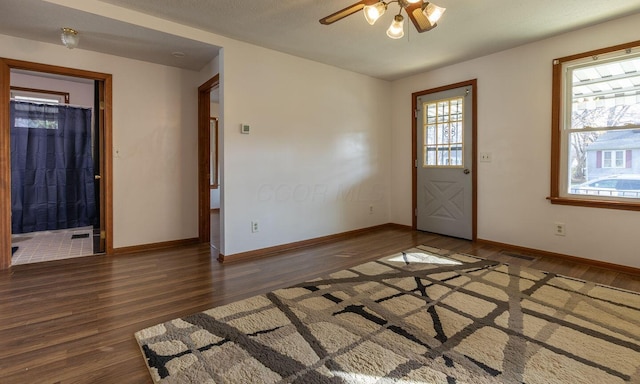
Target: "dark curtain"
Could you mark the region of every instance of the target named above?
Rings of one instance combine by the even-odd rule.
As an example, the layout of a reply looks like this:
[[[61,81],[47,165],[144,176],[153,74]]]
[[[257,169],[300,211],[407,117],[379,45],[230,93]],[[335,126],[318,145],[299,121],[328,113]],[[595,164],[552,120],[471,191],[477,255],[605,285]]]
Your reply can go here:
[[[94,191],[94,176],[91,141],[91,109],[16,101],[11,101],[10,109],[11,131],[11,168],[12,234],[71,228],[94,225],[96,210]]]

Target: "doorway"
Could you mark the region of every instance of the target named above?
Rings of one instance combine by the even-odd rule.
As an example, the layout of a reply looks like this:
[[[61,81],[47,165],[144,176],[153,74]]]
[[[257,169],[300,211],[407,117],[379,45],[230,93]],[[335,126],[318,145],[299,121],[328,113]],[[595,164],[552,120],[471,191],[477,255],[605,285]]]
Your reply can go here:
[[[0,117],[0,171],[3,180],[11,180],[10,90],[12,73],[26,72],[45,77],[65,77],[74,78],[93,83],[94,90],[92,100],[95,107],[93,126],[95,130],[93,136],[91,167],[95,173],[84,182],[91,185],[99,199],[95,200],[95,220],[89,228],[90,242],[95,245],[97,252],[111,254],[113,250],[112,231],[112,170],[111,99],[112,80],[111,75],[43,64],[0,58]],[[12,264],[12,225],[11,221],[12,205],[12,194],[11,183],[6,182],[0,185],[0,209],[4,220],[0,224],[0,246],[2,253],[0,260],[0,269],[9,268]],[[89,196],[87,202],[95,197]]]
[[[220,237],[221,225],[220,220],[221,214],[219,210],[212,212],[212,191],[217,192],[218,200],[220,195],[219,154],[219,121],[217,107],[219,100],[219,75],[216,75],[198,87],[198,177],[199,205],[198,209],[199,215],[199,241],[203,243],[210,243],[216,251],[220,252]],[[217,244],[212,244],[212,240],[216,240]],[[212,229],[217,232],[212,235]],[[213,224],[212,220],[217,220]]]
[[[472,240],[476,240],[476,182],[476,104],[476,80],[472,80],[412,94],[414,111],[412,142],[414,163],[413,172],[413,229]]]

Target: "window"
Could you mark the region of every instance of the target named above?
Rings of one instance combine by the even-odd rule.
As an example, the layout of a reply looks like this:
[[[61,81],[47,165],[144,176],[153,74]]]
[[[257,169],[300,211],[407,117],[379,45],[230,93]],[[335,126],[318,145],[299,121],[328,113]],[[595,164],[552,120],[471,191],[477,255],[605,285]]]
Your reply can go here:
[[[604,150],[606,151],[601,151],[602,158],[601,160],[603,168],[625,168],[625,153],[628,151],[620,150],[613,151],[609,150]]]
[[[423,153],[423,166],[428,167],[463,167],[463,97],[456,97],[454,98],[424,103],[423,109],[425,116],[424,134]]]
[[[58,109],[57,105],[69,104],[69,93],[56,91],[10,86],[10,96],[12,100],[26,103],[16,103],[14,107],[15,116],[15,120],[14,124],[16,128],[29,128],[58,129]]]
[[[552,174],[550,199],[551,203],[623,209],[640,210],[640,189],[620,189],[616,181],[640,179],[640,41],[553,60]],[[634,188],[638,183],[632,182],[625,185]]]
[[[70,95],[68,92],[64,92],[47,90],[10,86],[10,97],[15,100],[35,102],[54,104],[69,104]]]
[[[12,102],[12,115],[14,119],[13,125],[17,128],[23,128],[58,129],[58,107],[53,105],[39,104],[35,104],[24,102]]]

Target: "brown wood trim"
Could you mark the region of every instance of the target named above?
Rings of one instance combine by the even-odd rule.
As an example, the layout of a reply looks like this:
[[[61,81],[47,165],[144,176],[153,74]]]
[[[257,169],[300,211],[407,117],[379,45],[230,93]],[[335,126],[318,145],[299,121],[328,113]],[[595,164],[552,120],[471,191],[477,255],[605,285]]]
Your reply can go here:
[[[472,151],[472,206],[472,240],[477,240],[477,214],[478,210],[477,205],[478,187],[477,189],[478,181],[478,163],[477,165],[478,153],[477,145],[478,139],[478,107],[477,109],[478,92],[477,79],[473,79],[469,81],[472,87],[472,119],[473,125],[472,136],[473,140]]]
[[[99,79],[104,79],[105,76],[111,76],[111,75],[103,73],[84,70],[66,67],[31,62],[5,58],[0,58],[3,61],[12,69],[20,69],[29,71],[49,73],[67,76],[76,77],[94,80]]]
[[[398,224],[389,223],[370,227],[364,228],[340,233],[301,241],[275,246],[249,251],[240,253],[230,256],[225,256],[221,253],[218,257],[218,261],[227,264],[259,259],[275,255],[283,252],[337,240],[338,239],[346,238],[355,236],[372,231],[393,228],[412,229]]]
[[[105,217],[106,223],[105,234],[106,238],[105,251],[107,255],[113,254],[113,213],[112,130],[112,75],[103,73],[38,63],[5,58],[0,58],[0,175],[3,181],[0,185],[0,212],[2,216],[0,223],[0,270],[9,268],[11,264],[11,224],[10,220],[11,210],[10,169],[9,97],[10,93],[10,70],[15,69],[54,74],[103,81],[104,85],[104,151],[102,155],[105,167],[101,177],[105,190],[103,198],[105,202]]]
[[[417,167],[415,163],[417,156],[417,122],[414,114],[417,109],[417,98],[424,95],[450,90],[467,86],[471,86],[473,90],[472,95],[472,122],[473,126],[472,135],[472,190],[472,241],[477,238],[477,147],[478,115],[477,108],[478,92],[477,79],[473,79],[461,82],[412,93],[412,115],[411,119],[412,123],[412,157],[411,161],[412,175],[412,229],[417,229],[417,218],[416,214],[417,206]]]
[[[102,156],[104,167],[103,176],[104,194],[102,198],[105,206],[105,252],[108,256],[113,253],[113,210],[114,212],[113,203],[113,128],[112,130],[113,120],[112,112],[113,110],[113,84],[112,75],[108,74],[103,79],[104,95],[104,107],[102,115],[104,128],[103,133],[103,144],[104,152]]]
[[[599,55],[616,51],[640,46],[640,40],[631,42],[603,48],[581,53],[576,54],[556,59],[561,63],[575,60],[587,57]]]
[[[0,189],[0,270],[8,269],[11,265],[11,182],[10,147],[10,124],[9,120],[10,108],[10,68],[5,61],[0,59],[0,134],[0,153]]]
[[[210,93],[213,88],[219,84],[219,74],[217,74],[198,87],[198,216],[199,238],[200,242],[206,243],[210,242],[211,235],[210,210],[210,132]]]
[[[546,197],[552,204],[574,206],[578,206],[596,208],[600,208],[621,210],[640,211],[640,203],[629,203],[621,201],[600,200],[590,199],[583,199],[560,197]]]
[[[39,89],[22,87],[12,86],[9,88],[12,90],[27,92],[45,94],[50,94],[54,95],[63,96],[64,98],[65,104],[69,104],[70,100],[70,96],[69,92],[65,92],[48,90]]]
[[[563,88],[562,79],[562,63],[622,50],[640,46],[640,40],[631,42],[563,57],[553,60],[551,107],[552,115],[551,130],[551,165],[550,196],[546,198],[553,204],[623,210],[640,211],[640,203],[627,202],[614,200],[599,200],[587,198],[569,197],[560,196],[561,155],[562,149],[561,137],[562,117],[562,111],[564,100],[562,93]]]
[[[552,111],[551,134],[551,172],[550,193],[553,197],[559,196],[559,182],[560,168],[561,136],[560,127],[562,94],[562,86],[561,82],[562,76],[562,66],[560,62],[554,60],[553,65],[552,82],[551,113]]]
[[[416,114],[418,109],[417,98],[423,94],[422,92],[412,93],[412,107],[411,111],[412,115],[411,119],[412,123],[411,125],[412,129],[411,136],[411,151],[412,155],[411,159],[412,177],[412,208],[411,212],[412,222],[412,229],[417,229],[417,166],[416,162],[418,157],[417,150],[417,121]]]
[[[219,121],[217,117],[210,117],[210,122],[215,120],[215,126],[214,135],[215,139],[214,141],[215,159],[215,164],[218,169],[209,169],[209,173],[215,173],[214,183],[210,185],[210,189],[218,189],[219,185],[219,176],[218,172],[219,166],[219,142],[218,144],[219,130],[218,132]]]
[[[551,258],[586,264],[600,268],[636,275],[640,275],[640,268],[633,267],[596,260],[573,256],[530,248],[482,239],[477,239],[476,243],[520,252],[537,254]]]
[[[131,246],[115,248],[113,250],[113,255],[119,255],[135,253],[143,252],[148,251],[155,251],[159,250],[196,244],[200,242],[198,238],[188,238],[190,239],[185,239],[146,244]]]

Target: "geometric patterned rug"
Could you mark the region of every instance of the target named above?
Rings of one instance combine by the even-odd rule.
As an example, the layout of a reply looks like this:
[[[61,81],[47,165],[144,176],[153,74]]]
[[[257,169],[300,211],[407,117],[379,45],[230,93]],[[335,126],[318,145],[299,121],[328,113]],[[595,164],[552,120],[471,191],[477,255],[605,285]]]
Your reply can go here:
[[[572,383],[640,383],[640,294],[535,270],[424,246],[413,249],[303,283],[180,318],[139,331],[135,334],[154,383],[466,383]]]

